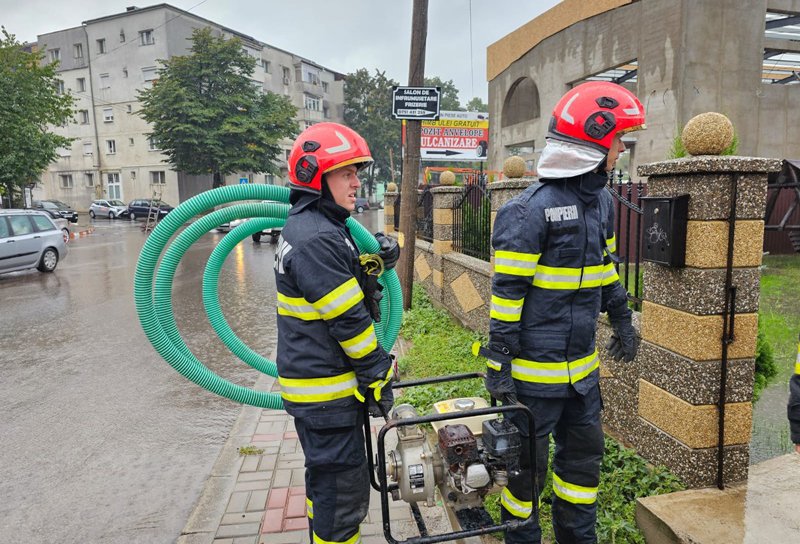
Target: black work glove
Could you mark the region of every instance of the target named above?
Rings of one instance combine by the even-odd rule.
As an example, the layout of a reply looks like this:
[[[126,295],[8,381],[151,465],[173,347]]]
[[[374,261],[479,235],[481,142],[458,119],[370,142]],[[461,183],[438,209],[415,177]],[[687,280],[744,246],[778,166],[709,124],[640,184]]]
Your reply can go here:
[[[394,396],[390,381],[390,383],[381,388],[381,396],[380,400],[375,401],[374,393],[371,391],[367,393],[367,405],[370,416],[375,417],[382,417],[388,420],[391,414],[394,402]]]
[[[631,311],[627,305],[627,299],[624,302],[615,306],[610,306],[607,310],[608,316],[614,331],[606,345],[606,349],[615,361],[623,360],[627,362],[633,361],[639,348],[640,340],[638,335],[632,324],[631,317]]]
[[[367,275],[365,280],[364,293],[364,300],[371,318],[375,322],[381,322],[381,315],[380,302],[383,296],[382,292],[383,286],[378,283],[378,277],[373,275]]]
[[[400,248],[398,242],[394,239],[387,236],[381,232],[375,234],[375,239],[379,242],[381,250],[377,253],[383,261],[384,267],[384,271],[388,271],[395,267],[400,255]]]
[[[495,342],[489,342],[488,347],[484,347],[480,346],[476,353],[484,357],[488,360],[485,381],[485,385],[488,392],[496,399],[506,404],[517,404],[516,390],[511,372],[511,361],[514,356],[508,346]]]

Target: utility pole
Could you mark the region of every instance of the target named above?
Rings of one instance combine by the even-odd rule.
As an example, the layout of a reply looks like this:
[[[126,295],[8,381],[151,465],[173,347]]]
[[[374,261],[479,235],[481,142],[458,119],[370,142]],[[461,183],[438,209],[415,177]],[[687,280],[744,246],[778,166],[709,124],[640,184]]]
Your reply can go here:
[[[420,157],[421,120],[407,120],[406,125],[406,142],[400,194],[401,198],[399,229],[403,248],[397,267],[401,288],[404,309],[409,309],[411,305],[415,252],[417,199],[417,189],[419,173]],[[427,32],[428,0],[414,0],[413,8],[408,87],[421,87],[424,83],[424,70]]]

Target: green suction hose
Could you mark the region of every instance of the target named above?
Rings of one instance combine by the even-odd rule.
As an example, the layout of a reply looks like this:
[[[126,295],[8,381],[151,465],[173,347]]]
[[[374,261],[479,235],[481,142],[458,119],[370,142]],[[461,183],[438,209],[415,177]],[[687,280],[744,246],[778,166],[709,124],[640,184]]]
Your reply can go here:
[[[203,298],[212,326],[229,349],[241,359],[260,371],[274,376],[278,373],[275,363],[257,354],[235,335],[222,315],[216,290],[219,273],[226,257],[237,243],[254,232],[283,224],[288,211],[288,204],[289,188],[267,185],[249,184],[217,188],[200,194],[177,207],[160,222],[150,235],[142,250],[137,264],[134,283],[134,296],[141,325],[150,342],[161,356],[181,374],[202,387],[234,401],[265,408],[278,409],[284,407],[279,394],[257,391],[234,384],[216,375],[194,356],[180,336],[172,312],[171,293],[172,281],[180,259],[194,241],[219,224],[241,217],[258,218],[241,225],[229,233],[213,252],[206,267],[203,283]],[[383,321],[375,324],[376,334],[384,349],[390,350],[396,340],[402,317],[402,298],[399,282],[395,270],[383,274],[379,280],[384,287],[384,297],[381,302]],[[361,252],[374,253],[379,250],[379,244],[366,228],[350,217],[347,224]],[[193,223],[182,231],[169,246],[156,272],[159,258],[171,237],[192,217],[220,205],[241,200],[269,200],[278,202],[237,204],[211,213]]]

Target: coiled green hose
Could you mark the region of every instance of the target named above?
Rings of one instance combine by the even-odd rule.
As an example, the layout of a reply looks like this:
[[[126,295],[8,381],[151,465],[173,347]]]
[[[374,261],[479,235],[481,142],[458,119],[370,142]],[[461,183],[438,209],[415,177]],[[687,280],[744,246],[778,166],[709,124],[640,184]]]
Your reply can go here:
[[[231,383],[211,371],[193,355],[180,336],[172,311],[171,296],[172,281],[180,259],[193,242],[219,224],[242,217],[259,218],[234,228],[215,249],[207,264],[203,281],[203,300],[212,326],[235,355],[258,370],[273,376],[278,375],[275,363],[256,353],[236,336],[222,315],[216,290],[220,270],[228,254],[237,243],[254,232],[283,224],[288,212],[289,188],[268,185],[249,184],[223,187],[201,193],[176,208],[161,221],[149,236],[139,256],[134,279],[134,296],[139,319],[146,336],[160,355],[181,374],[202,387],[234,401],[265,408],[282,409],[283,403],[279,394],[254,390]],[[383,274],[379,280],[384,288],[384,297],[381,301],[382,322],[375,324],[376,334],[384,349],[390,351],[398,335],[402,316],[402,297],[399,282],[395,270]],[[376,253],[380,248],[373,235],[355,220],[348,218],[347,225],[361,253]],[[220,205],[241,200],[268,200],[276,202],[236,204],[206,215],[185,228],[170,245],[156,270],[159,258],[171,237],[192,217]]]

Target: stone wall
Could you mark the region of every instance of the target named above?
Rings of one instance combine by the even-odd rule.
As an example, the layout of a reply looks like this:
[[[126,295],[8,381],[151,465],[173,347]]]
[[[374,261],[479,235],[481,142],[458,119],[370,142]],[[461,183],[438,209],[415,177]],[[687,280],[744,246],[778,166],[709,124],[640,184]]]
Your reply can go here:
[[[780,160],[737,157],[697,157],[640,166],[639,175],[648,177],[649,196],[691,195],[689,201],[685,268],[672,268],[649,262],[644,263],[644,299],[642,313],[634,313],[634,323],[643,338],[637,358],[631,363],[613,362],[603,348],[612,331],[604,315],[599,318],[597,344],[601,359],[601,385],[605,406],[603,417],[605,427],[652,462],[665,465],[690,487],[712,486],[717,480],[718,407],[720,396],[723,321],[729,222],[733,179],[737,182],[737,208],[733,252],[732,284],[736,286],[734,340],[727,347],[727,381],[725,389],[724,483],[746,480],[748,467],[760,270],[767,174],[780,168]],[[462,193],[460,187],[439,187],[434,190],[434,242],[416,241],[415,278],[433,299],[472,330],[488,333],[492,264],[452,251],[452,205]],[[489,184],[493,225],[497,209],[532,183],[532,177]],[[386,232],[393,232],[395,192],[385,194]]]

